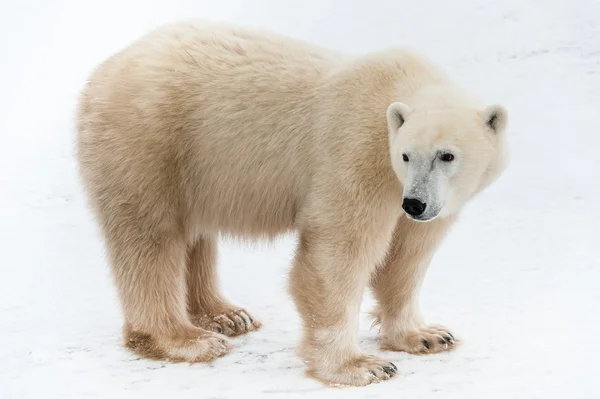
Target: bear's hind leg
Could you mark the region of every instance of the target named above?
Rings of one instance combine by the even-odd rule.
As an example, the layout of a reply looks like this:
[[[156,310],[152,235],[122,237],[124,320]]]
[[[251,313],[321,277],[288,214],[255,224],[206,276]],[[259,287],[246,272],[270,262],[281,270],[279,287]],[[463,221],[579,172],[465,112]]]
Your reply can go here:
[[[210,361],[229,352],[231,346],[224,336],[195,326],[191,322],[186,312],[185,297],[185,241],[172,232],[160,232],[141,229],[135,222],[128,222],[123,219],[121,223],[109,230],[107,237],[108,247],[111,257],[115,280],[120,296],[125,317],[124,336],[125,346],[140,356],[152,359],[179,362],[201,362]]]
[[[202,236],[190,247],[187,263],[187,279],[188,311],[194,324],[212,331],[230,336],[238,336],[258,329],[262,326],[259,321],[255,319],[246,311],[231,304],[223,298],[219,290],[216,266],[217,262],[217,238],[208,236]]]

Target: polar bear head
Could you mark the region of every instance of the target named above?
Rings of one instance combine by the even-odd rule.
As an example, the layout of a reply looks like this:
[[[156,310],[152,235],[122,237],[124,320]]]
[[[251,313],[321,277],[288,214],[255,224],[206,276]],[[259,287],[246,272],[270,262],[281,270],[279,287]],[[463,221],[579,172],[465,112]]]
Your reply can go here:
[[[505,132],[507,121],[507,111],[500,104],[479,108],[446,102],[442,105],[410,107],[402,102],[394,102],[387,108],[387,119],[389,131],[389,144],[392,166],[403,187],[403,202],[402,207],[409,218],[418,221],[430,221],[437,217],[445,217],[455,213],[471,198],[495,180],[506,167],[507,159]]]

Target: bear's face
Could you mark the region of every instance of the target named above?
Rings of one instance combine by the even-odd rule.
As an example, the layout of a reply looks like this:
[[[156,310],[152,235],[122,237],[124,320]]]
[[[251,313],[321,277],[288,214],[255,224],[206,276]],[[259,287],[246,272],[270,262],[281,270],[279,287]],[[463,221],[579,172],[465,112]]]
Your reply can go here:
[[[506,167],[506,157],[505,130],[507,122],[507,112],[503,107],[496,105],[480,110],[456,107],[439,109],[413,110],[403,103],[393,103],[388,108],[387,115],[391,161],[394,170],[403,187],[403,208],[408,217],[417,221],[430,221],[437,217],[444,217],[456,213],[467,201],[494,181]]]

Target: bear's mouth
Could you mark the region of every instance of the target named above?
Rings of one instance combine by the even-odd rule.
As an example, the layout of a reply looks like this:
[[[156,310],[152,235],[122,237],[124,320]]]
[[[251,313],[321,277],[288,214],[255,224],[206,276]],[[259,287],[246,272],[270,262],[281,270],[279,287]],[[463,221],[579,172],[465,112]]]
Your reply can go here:
[[[423,223],[432,221],[438,217],[438,215],[429,216],[423,215],[418,216],[414,216],[407,214],[406,214],[408,218],[409,218],[414,221]]]
[[[412,215],[406,211],[404,212],[408,218],[414,221],[423,223],[432,221],[436,219],[440,216],[440,210],[427,212],[424,213],[419,215]]]

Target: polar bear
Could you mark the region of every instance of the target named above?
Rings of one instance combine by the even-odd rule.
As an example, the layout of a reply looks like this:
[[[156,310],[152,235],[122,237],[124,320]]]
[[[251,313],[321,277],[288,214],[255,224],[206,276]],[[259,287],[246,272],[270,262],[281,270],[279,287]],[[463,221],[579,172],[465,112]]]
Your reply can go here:
[[[414,353],[434,353],[455,348],[454,336],[444,327],[427,324],[419,313],[418,290],[436,248],[466,202],[493,182],[505,168],[507,111],[501,105],[486,105],[467,94],[424,57],[404,49],[390,49],[355,57],[258,30],[215,23],[192,21],[162,26],[106,60],[92,75],[81,94],[77,118],[77,155],[83,183],[104,239],[124,315],[124,345],[143,357],[188,362],[210,361],[227,353],[232,348],[227,338],[259,329],[260,323],[248,311],[227,301],[217,286],[217,240],[220,235],[266,240],[293,230],[299,237],[288,288],[303,322],[303,338],[297,351],[307,366],[307,374],[327,384],[361,386],[391,378],[398,370],[391,362],[360,352],[357,338],[359,309],[365,288],[371,287],[378,302],[376,313],[383,348]]]

